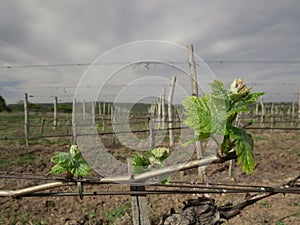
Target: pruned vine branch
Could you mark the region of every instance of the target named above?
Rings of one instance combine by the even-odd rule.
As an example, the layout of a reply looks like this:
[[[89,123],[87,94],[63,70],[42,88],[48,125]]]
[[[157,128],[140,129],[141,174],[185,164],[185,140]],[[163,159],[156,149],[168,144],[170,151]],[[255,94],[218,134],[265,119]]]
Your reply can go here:
[[[229,160],[237,158],[234,152],[220,158],[216,156],[214,156],[200,160],[197,160],[172,166],[143,173],[132,177],[128,176],[119,177],[105,178],[100,179],[100,182],[106,183],[107,182],[114,182],[118,183],[119,182],[131,184],[136,182],[136,183],[147,180],[147,179],[158,176],[184,170],[208,165],[212,163],[222,163]],[[24,195],[28,195],[29,194],[52,189],[65,186],[71,186],[76,184],[70,180],[66,180],[66,182],[60,181],[62,182],[57,182],[49,183],[21,189],[17,190],[0,190],[0,196],[5,197],[20,197]]]
[[[199,225],[203,224],[210,225],[220,224],[224,220],[228,220],[236,216],[241,213],[241,211],[247,207],[252,205],[261,200],[279,193],[288,193],[292,191],[295,193],[300,194],[300,175],[285,184],[277,186],[268,188],[262,193],[247,196],[245,200],[235,205],[228,203],[222,206],[216,206],[213,198],[202,197],[195,199],[188,200],[180,213],[173,212],[169,215],[165,217],[161,224],[166,225],[179,224],[178,221],[180,221],[180,224],[192,225]]]
[[[32,193],[48,190],[60,187],[67,186],[71,186],[75,184],[72,182],[55,182],[51,183],[43,184],[31,187],[19,189],[20,190],[0,190],[0,196],[5,197],[19,197]]]

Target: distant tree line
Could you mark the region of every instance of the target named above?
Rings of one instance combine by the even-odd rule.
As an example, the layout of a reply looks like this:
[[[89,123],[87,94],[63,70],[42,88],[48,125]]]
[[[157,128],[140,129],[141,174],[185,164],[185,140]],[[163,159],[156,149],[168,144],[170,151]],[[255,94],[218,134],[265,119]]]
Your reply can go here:
[[[24,106],[23,101],[20,100],[17,104],[13,104],[7,105],[5,100],[0,94],[0,112],[6,111],[7,112],[23,112],[24,110]],[[53,112],[54,108],[53,104],[45,103],[29,103],[28,106],[30,111],[41,112]],[[70,113],[72,112],[72,103],[59,103],[58,106],[58,110],[59,112]]]
[[[7,112],[11,112],[11,110],[6,104],[6,103],[5,99],[1,96],[0,97],[0,112],[7,111]]]

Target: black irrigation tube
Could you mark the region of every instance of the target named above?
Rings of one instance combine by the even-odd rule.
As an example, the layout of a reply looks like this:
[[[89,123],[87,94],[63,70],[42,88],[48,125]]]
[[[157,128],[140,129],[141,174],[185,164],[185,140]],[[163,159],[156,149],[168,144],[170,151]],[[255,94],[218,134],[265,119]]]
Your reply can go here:
[[[179,181],[171,180],[168,185],[158,183],[152,184],[137,183],[137,185],[155,186],[158,187],[164,186],[173,187],[180,187],[184,188],[189,187],[200,188],[204,187],[206,188],[209,186],[221,186],[230,187],[259,188],[270,188],[267,186],[248,185],[236,184],[212,183],[196,182]],[[13,179],[17,179],[35,180],[37,181],[42,180],[61,181],[70,182],[66,180],[64,176],[54,176],[52,175],[49,177],[43,174],[42,175],[38,174],[26,173],[18,173],[6,171],[0,171],[0,178]],[[96,184],[118,184],[115,182],[110,182],[98,181],[103,177],[89,177],[91,178],[79,179],[73,179],[71,182],[78,182],[78,181],[89,184],[93,185]]]
[[[284,185],[279,186],[275,188],[268,186],[246,185],[233,184],[215,183],[209,183],[207,184],[203,183],[197,184],[197,182],[189,182],[171,181],[170,184],[150,183],[149,184],[145,183],[123,183],[129,185],[141,185],[149,187],[177,188],[182,189],[202,189],[200,192],[211,193],[234,193],[236,192],[241,193],[254,192],[287,193],[294,193],[300,194],[300,187],[291,187]],[[107,181],[101,181],[99,177],[91,179],[92,178],[86,179],[79,179],[67,180],[62,177],[42,177],[39,175],[34,176],[31,174],[27,174],[31,176],[22,176],[22,173],[14,174],[20,176],[16,176],[8,175],[12,173],[6,172],[1,173],[5,175],[0,176],[0,178],[12,179],[16,179],[37,180],[35,181],[44,180],[48,180],[66,182],[81,182],[88,185],[100,185],[109,184],[118,185],[119,183]],[[199,190],[192,190],[193,191],[199,192]],[[170,191],[169,189],[164,191]],[[187,191],[190,192],[191,190]]]
[[[274,193],[291,194],[300,194],[300,188],[294,188],[291,187],[287,188],[276,189],[270,188],[269,190],[245,189],[233,189],[221,188],[197,190],[179,190],[175,189],[165,190],[156,190],[134,191],[103,191],[85,192],[81,194],[84,196],[102,196],[107,195],[111,196],[118,195],[127,195],[131,196],[138,195],[153,195],[172,194],[170,195],[179,194],[229,194],[258,193]],[[62,197],[77,196],[80,194],[77,192],[39,192],[35,193],[26,194],[19,197],[55,197],[59,196]]]
[[[264,128],[266,127],[261,128],[257,127],[248,127],[243,129],[250,130],[300,130],[300,128],[270,128],[268,127]]]
[[[223,186],[222,188],[232,187],[247,188],[257,188],[258,191],[261,191],[261,189],[268,189],[271,187],[265,186],[244,185],[232,184],[210,183],[208,183],[208,185],[203,183],[199,184],[195,184],[194,182],[184,183],[186,184],[180,184],[180,182],[172,181],[171,180],[170,184],[164,185],[166,184],[162,184],[156,183],[157,184],[149,183],[151,184],[139,183],[134,183],[134,185],[143,185],[151,187],[165,187],[170,188],[168,187],[179,188],[192,188],[199,189],[203,188],[210,189],[216,189],[217,186]],[[112,184],[119,184],[115,182],[102,181],[98,181],[101,179],[99,178],[97,179],[95,178],[91,180],[89,179],[78,179],[68,180],[68,181],[63,177],[44,177],[40,175],[32,176],[21,176],[24,174],[17,174],[20,176],[15,176],[7,174],[8,175],[0,175],[0,179],[9,179],[22,180],[38,181],[42,180],[49,181],[73,182],[75,183],[77,182],[81,182],[90,185]],[[6,174],[5,172],[1,174]]]

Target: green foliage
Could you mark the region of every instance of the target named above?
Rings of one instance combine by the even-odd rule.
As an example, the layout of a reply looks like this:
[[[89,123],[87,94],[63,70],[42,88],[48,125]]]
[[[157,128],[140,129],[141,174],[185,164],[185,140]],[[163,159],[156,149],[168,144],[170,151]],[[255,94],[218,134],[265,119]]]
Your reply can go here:
[[[81,152],[77,145],[72,145],[69,153],[65,152],[55,152],[54,155],[51,159],[51,161],[56,164],[52,167],[52,168],[49,174],[56,174],[67,173],[68,178],[72,178],[74,176],[78,177],[87,175],[92,171],[91,167],[87,164],[83,157],[82,158]]]
[[[259,97],[265,93],[250,93],[251,89],[247,87],[241,79],[235,79],[228,90],[225,87],[221,81],[216,80],[211,84],[212,92],[204,95],[198,98],[193,96],[186,98],[183,102],[186,112],[187,119],[183,122],[191,128],[194,129],[197,136],[197,140],[203,140],[215,135],[223,135],[224,137],[220,149],[220,154],[226,154],[235,147],[238,158],[238,162],[241,164],[244,171],[250,174],[252,173],[254,168],[253,153],[253,140],[251,135],[246,133],[244,130],[234,126],[234,122],[238,114],[239,113],[249,111],[249,105],[257,101]]]
[[[35,162],[36,158],[36,156],[32,154],[28,154],[16,157],[10,158],[8,159],[3,156],[0,153],[0,169],[4,169],[9,166],[16,164],[33,164]]]
[[[70,103],[59,103],[57,106],[57,108],[58,112],[71,113],[72,111],[72,104]],[[48,111],[52,111],[54,110],[54,106],[52,105],[48,107]]]
[[[10,112],[11,110],[6,104],[6,103],[5,99],[1,96],[0,97],[0,112],[5,111]]]
[[[114,224],[114,222],[117,218],[121,218],[125,216],[130,214],[130,204],[122,204],[118,205],[114,208],[110,210],[106,210],[102,212],[102,216],[103,216],[105,220],[108,220],[108,224]]]
[[[153,169],[163,168],[163,162],[169,155],[169,149],[168,149],[164,147],[159,147],[152,150],[148,151],[144,154],[137,153],[134,157],[133,162],[134,170],[134,174],[139,174],[150,170]],[[169,176],[167,175],[163,175],[159,177],[159,180],[163,183],[168,183],[168,180]]]

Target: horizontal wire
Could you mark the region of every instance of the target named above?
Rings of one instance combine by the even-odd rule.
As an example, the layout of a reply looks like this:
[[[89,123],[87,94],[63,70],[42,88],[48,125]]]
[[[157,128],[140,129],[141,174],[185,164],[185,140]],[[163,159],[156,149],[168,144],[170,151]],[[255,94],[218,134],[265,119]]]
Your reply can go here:
[[[24,68],[33,68],[52,67],[73,67],[88,66],[93,65],[97,66],[104,65],[126,65],[134,63],[132,62],[110,62],[96,63],[88,62],[86,63],[68,63],[46,64],[39,64],[17,65],[4,65],[0,66],[0,69]],[[300,60],[203,60],[203,62],[210,64],[300,64]],[[164,63],[177,64],[186,64],[189,62],[185,61],[170,61],[162,62],[145,60],[144,62],[137,62],[133,64],[142,64],[140,65],[147,64],[147,65],[154,64],[160,64]],[[196,64],[198,64],[203,63],[196,60]]]
[[[135,180],[126,183],[133,186],[141,186],[158,187],[171,188],[169,187],[178,188],[182,188],[205,189],[218,189],[237,190],[241,191],[250,189],[251,191],[256,192],[264,191],[272,189],[274,187],[258,185],[237,184],[215,183],[208,183],[188,182],[174,181],[170,181],[170,184],[150,183],[131,183]],[[103,177],[97,177],[81,179],[67,179],[62,176],[49,177],[45,177],[45,175],[38,175],[26,173],[25,177],[23,173],[5,172],[0,172],[0,178],[17,179],[38,180],[36,181],[43,180],[49,180],[67,182],[81,182],[90,185],[113,184],[119,184],[113,181],[103,181],[99,180]],[[126,184],[125,182],[121,184]]]
[[[125,131],[113,132],[97,133],[77,134],[77,136],[95,136],[97,135],[101,136],[118,134],[135,133],[147,133],[151,131],[146,129],[145,130]],[[297,127],[291,128],[287,128],[281,127],[283,128],[277,127],[279,128],[263,127],[248,127],[243,129],[248,130],[273,130],[292,131],[296,131],[300,130],[300,128],[295,128]],[[51,135],[33,136],[29,136],[28,139],[30,140],[34,139],[49,138],[56,138],[54,137],[60,138],[67,137],[71,137],[74,135],[70,134],[58,134],[56,135]],[[15,137],[0,137],[0,141],[17,140],[25,139],[26,138],[21,136],[17,136]],[[172,128],[156,129],[152,131],[178,130],[183,129],[190,129],[187,127],[174,127],[176,128]]]

